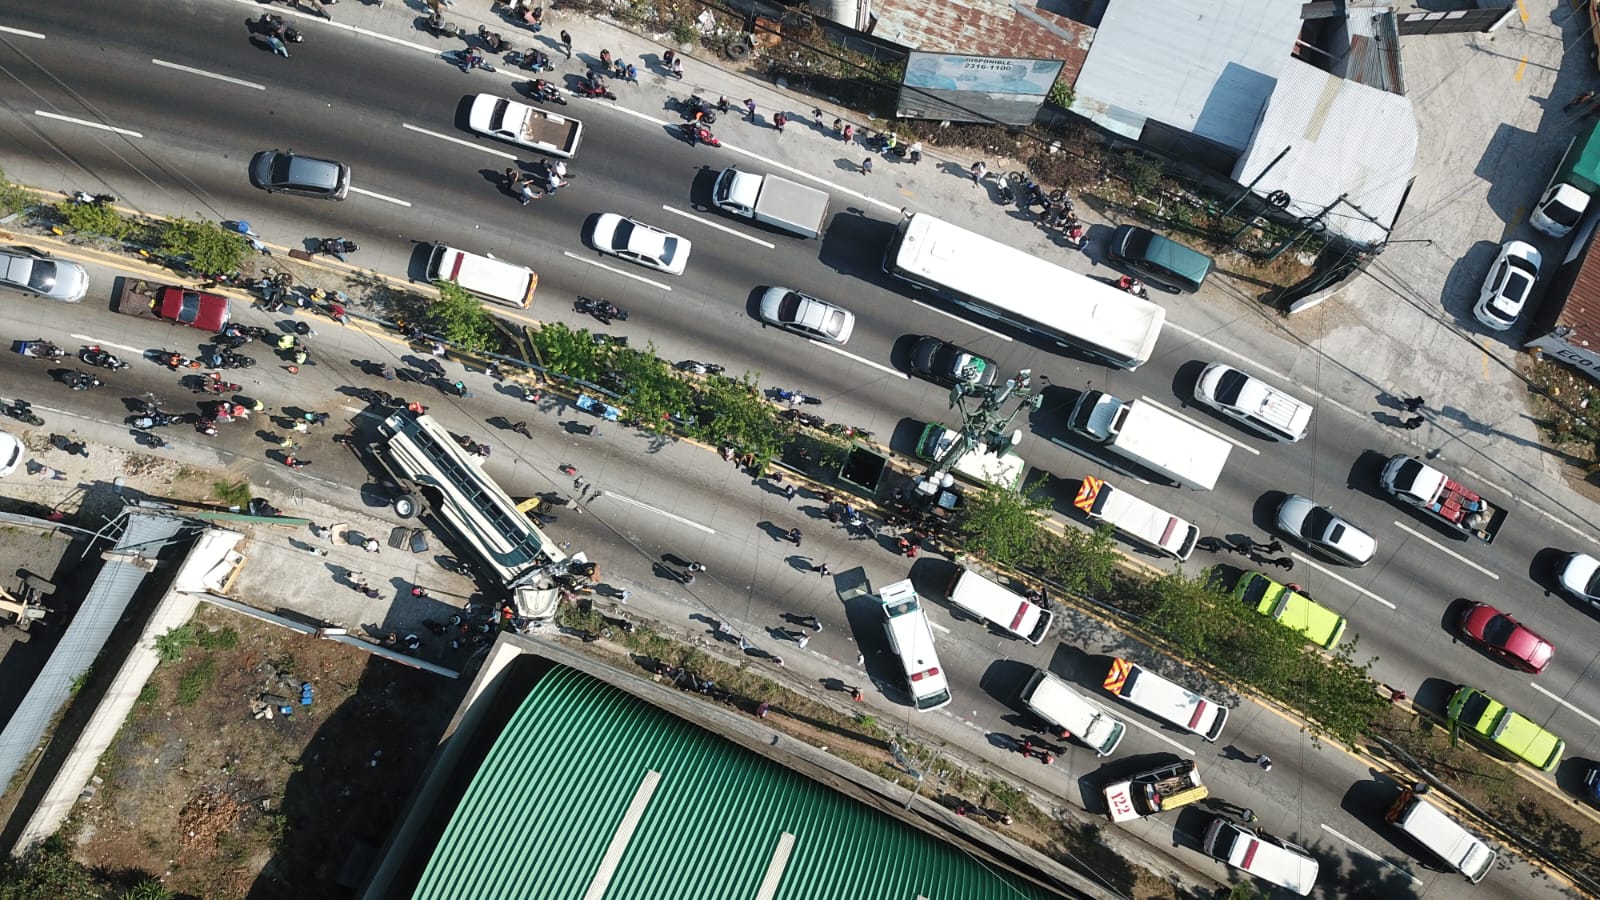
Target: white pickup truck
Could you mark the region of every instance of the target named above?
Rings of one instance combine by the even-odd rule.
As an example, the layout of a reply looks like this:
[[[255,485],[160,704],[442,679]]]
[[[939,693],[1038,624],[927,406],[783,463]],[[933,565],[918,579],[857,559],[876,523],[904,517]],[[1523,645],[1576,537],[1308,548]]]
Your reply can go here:
[[[1381,486],[1398,501],[1422,511],[1431,518],[1464,535],[1476,538],[1485,543],[1492,543],[1508,515],[1506,508],[1489,501],[1471,489],[1414,457],[1400,453],[1389,460],[1380,477]]]
[[[468,125],[473,131],[557,157],[569,159],[576,155],[581,139],[583,127],[579,120],[488,94],[478,94],[473,99],[468,115]]]
[[[826,192],[773,175],[763,175],[746,172],[730,167],[718,175],[711,193],[715,204],[723,210],[773,226],[805,238],[820,238],[826,225],[830,199]]]
[[[1110,821],[1119,823],[1136,819],[1205,799],[1209,792],[1200,779],[1194,760],[1185,760],[1178,763],[1142,773],[1127,779],[1108,784],[1104,791]]]

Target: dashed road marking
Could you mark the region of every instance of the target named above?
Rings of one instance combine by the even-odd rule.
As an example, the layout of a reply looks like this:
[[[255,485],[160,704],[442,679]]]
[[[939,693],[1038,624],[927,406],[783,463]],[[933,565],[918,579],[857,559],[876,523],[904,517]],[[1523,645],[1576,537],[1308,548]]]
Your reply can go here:
[[[1496,573],[1439,544],[1415,530],[1398,521],[1392,522],[1396,527],[1429,545],[1495,580],[1499,580],[1500,576]]]

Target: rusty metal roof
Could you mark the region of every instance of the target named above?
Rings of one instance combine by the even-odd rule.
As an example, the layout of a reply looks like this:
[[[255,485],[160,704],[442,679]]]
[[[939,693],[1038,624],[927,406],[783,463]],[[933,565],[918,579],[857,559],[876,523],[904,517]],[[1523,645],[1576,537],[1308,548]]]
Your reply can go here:
[[[1038,3],[1021,0],[1015,4],[993,0],[888,0],[876,5],[870,34],[918,50],[988,56],[1057,59],[1065,63],[1059,80],[1074,84],[1096,33],[1094,28],[1043,8]]]

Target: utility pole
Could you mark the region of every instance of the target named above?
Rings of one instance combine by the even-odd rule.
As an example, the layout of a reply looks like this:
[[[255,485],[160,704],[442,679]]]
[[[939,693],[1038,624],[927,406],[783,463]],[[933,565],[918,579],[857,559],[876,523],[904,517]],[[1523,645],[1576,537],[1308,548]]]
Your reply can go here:
[[[976,448],[982,448],[998,454],[1021,439],[1020,431],[1007,435],[1007,430],[1016,417],[1025,409],[1037,410],[1043,403],[1042,388],[1034,390],[1031,369],[1022,369],[1016,377],[998,387],[973,385],[967,379],[977,374],[969,369],[963,371],[950,393],[950,407],[961,411],[962,425],[953,442],[941,453],[933,447],[934,459],[917,483],[917,491],[931,495],[948,484],[949,472],[965,454]],[[1012,397],[1019,401],[1009,414],[1004,414],[1003,407]],[[1049,377],[1040,375],[1039,382],[1048,385]],[[969,406],[968,399],[976,403]]]

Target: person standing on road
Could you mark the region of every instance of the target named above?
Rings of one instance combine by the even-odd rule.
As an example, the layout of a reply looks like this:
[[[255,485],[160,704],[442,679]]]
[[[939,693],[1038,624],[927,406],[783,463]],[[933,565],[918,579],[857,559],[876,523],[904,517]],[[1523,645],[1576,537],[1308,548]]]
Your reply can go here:
[[[849,123],[845,123],[841,132],[841,140],[848,145],[852,142],[855,134],[853,125]]]
[[[987,168],[984,162],[980,160],[974,163],[970,170],[972,175],[974,186],[976,186],[980,183],[987,173]]]
[[[1402,399],[1402,404],[1407,412],[1415,413],[1425,405],[1425,399],[1419,395],[1417,396],[1409,397]]]
[[[781,134],[787,121],[787,117],[781,112],[776,112],[773,117],[774,128]]]
[[[747,98],[744,102],[747,112],[748,121],[755,122],[756,118],[757,105],[753,98]]]
[[[569,32],[564,29],[560,32],[560,43],[565,55],[568,60],[572,59],[573,53],[572,49],[573,45],[573,40]]]
[[[1255,763],[1265,772],[1270,772],[1273,764],[1268,754],[1262,753],[1255,758]]]
[[[681,81],[683,77],[683,65],[681,59],[674,58],[670,67],[670,72],[672,76]]]
[[[1400,427],[1406,430],[1414,430],[1422,427],[1425,423],[1425,418],[1419,415],[1409,418],[1402,423]]]
[[[864,159],[861,165],[861,174],[866,175],[871,173],[873,166],[873,159],[870,157]]]
[[[793,542],[797,548],[801,546],[802,538],[801,530],[797,527],[793,527],[788,534],[788,539]]]

